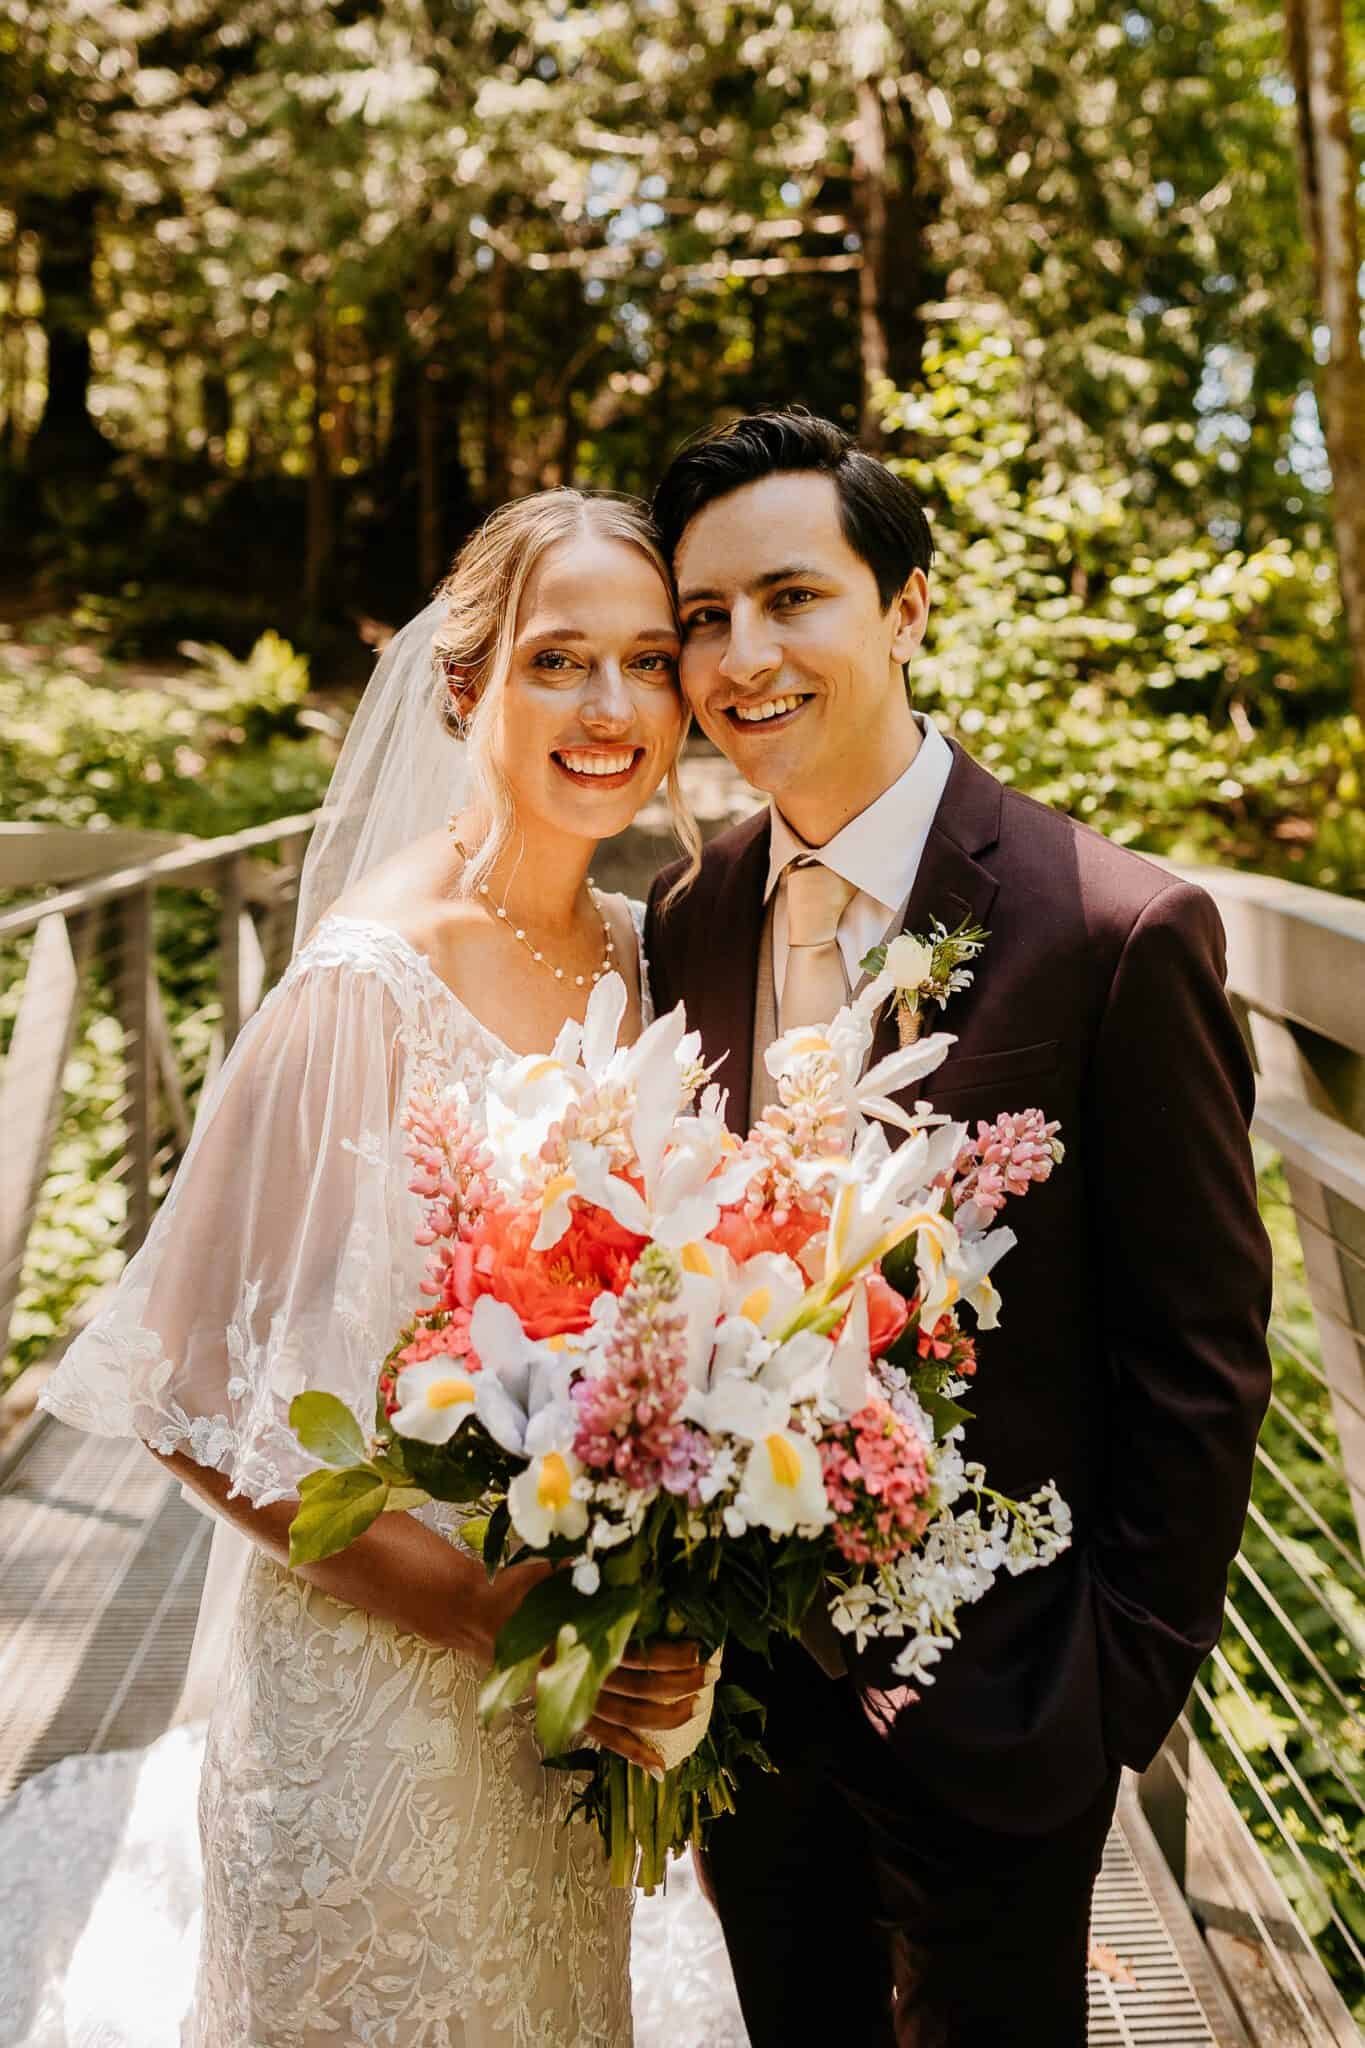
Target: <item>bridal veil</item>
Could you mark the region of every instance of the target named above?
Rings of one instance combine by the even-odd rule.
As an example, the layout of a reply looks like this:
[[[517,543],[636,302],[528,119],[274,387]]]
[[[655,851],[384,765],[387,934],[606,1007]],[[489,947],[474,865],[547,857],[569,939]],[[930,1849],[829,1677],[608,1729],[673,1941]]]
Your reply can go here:
[[[396,1086],[393,1003],[382,973],[349,974],[309,939],[332,903],[404,845],[440,825],[465,798],[467,751],[449,732],[433,660],[433,640],[446,606],[437,597],[383,651],[343,745],[303,866],[291,969],[249,1022],[200,1104],[191,1141],[168,1197],[109,1301],[70,1347],[42,1394],[42,1405],[68,1423],[109,1436],[136,1434],[163,1452],[183,1447],[258,1505],[291,1495],[310,1466],[287,1427],[289,1400],[307,1383],[339,1394],[367,1427],[374,1396],[374,1331],[395,1327],[412,1292],[412,1246],[395,1233],[385,1151]],[[178,1720],[202,1719],[209,1709],[250,1540],[221,1520],[216,1527]]]

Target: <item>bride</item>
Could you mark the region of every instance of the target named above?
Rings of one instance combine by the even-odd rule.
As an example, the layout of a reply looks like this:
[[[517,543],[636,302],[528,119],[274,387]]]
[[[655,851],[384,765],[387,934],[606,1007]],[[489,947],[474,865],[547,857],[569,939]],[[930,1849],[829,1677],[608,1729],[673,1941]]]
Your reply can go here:
[[[649,1019],[649,997],[633,906],[595,893],[587,874],[597,842],[624,829],[665,777],[681,820],[674,766],[685,728],[671,587],[646,516],[629,502],[556,490],[503,507],[467,546],[435,600],[386,650],[348,738],[304,869],[295,960],[246,1029],[206,1104],[171,1194],[108,1307],[69,1350],[41,1398],[63,1421],[108,1435],[136,1434],[249,1548],[222,1628],[210,1576],[204,1627],[223,1644],[198,1799],[205,1890],[195,2001],[182,2039],[196,2048],[299,2048],[367,2041],[403,2048],[625,2048],[630,2041],[630,1895],[611,1891],[597,1839],[567,1816],[575,1781],[543,1767],[526,1706],[486,1731],[475,1708],[496,1633],[547,1566],[511,1566],[489,1580],[457,1536],[461,1510],[438,1504],[381,1519],[350,1549],[319,1565],[287,1570],[288,1526],[308,1460],[286,1425],[293,1395],[325,1386],[370,1424],[376,1366],[416,1299],[423,1261],[403,1153],[402,1105],[426,1065],[477,1089],[492,1062],[546,1047],[606,973],[623,977],[629,1034]],[[590,1727],[597,1742],[651,1767],[651,1732],[686,1720],[702,1673],[690,1644],[623,1665]]]

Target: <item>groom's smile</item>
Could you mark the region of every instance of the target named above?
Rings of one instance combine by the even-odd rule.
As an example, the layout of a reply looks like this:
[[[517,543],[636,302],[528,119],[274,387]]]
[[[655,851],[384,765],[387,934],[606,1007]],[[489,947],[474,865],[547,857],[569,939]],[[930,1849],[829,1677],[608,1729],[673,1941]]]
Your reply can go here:
[[[918,570],[890,606],[883,606],[873,571],[844,535],[838,491],[830,477],[805,470],[768,475],[709,502],[688,522],[674,557],[683,632],[682,681],[690,706],[706,734],[757,788],[771,795],[795,829],[810,843],[820,845],[902,773],[917,750],[919,734],[908,705],[902,670],[921,639],[928,603],[926,581]]]

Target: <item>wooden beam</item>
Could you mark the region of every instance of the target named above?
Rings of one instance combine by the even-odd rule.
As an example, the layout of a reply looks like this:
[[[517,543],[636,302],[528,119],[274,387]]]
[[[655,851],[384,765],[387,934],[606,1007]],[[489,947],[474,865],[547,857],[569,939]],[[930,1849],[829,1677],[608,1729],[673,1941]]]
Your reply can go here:
[[[42,1187],[61,1110],[63,1077],[77,1023],[81,990],[95,935],[96,916],[67,919],[52,914],[38,925],[21,996],[19,1011],[0,1079],[0,1129],[4,1143],[0,1166],[0,1356],[4,1351],[21,1281],[25,1247]]]

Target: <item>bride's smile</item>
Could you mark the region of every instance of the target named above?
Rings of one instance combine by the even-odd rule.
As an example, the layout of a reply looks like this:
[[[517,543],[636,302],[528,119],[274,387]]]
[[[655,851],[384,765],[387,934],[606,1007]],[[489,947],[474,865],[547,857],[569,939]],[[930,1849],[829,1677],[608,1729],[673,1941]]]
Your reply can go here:
[[[495,754],[523,832],[552,831],[595,841],[623,830],[674,762],[686,717],[677,676],[681,644],[668,589],[648,556],[620,540],[586,530],[547,549],[527,580],[517,618],[513,648],[498,707]]]

